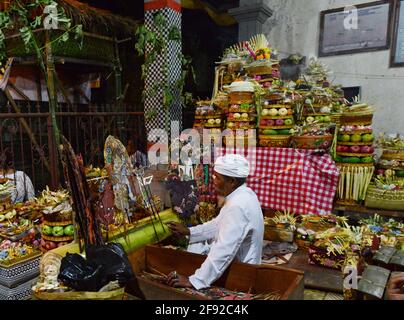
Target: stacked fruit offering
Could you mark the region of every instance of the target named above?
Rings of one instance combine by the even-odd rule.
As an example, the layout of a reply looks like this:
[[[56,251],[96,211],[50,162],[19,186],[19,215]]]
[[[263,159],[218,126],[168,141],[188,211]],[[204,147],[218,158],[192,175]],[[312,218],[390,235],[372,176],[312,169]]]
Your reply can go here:
[[[340,129],[338,137],[337,148],[336,147],[337,155],[336,162],[343,163],[362,163],[373,164],[373,154],[375,150],[373,145],[374,139],[372,128],[370,125],[366,126],[362,125],[343,125]]]
[[[327,93],[324,89],[317,89],[309,92],[305,99],[303,107],[302,117],[300,120],[309,124],[316,122],[317,123],[325,123],[327,124],[332,122],[332,115],[333,107],[331,94]]]
[[[54,222],[44,221],[42,225],[42,237],[41,241],[40,250],[45,252],[53,249],[67,244],[71,242],[74,238],[74,229],[72,221],[59,222]]]
[[[378,171],[378,175],[384,175],[386,170],[391,170],[394,172],[394,176],[398,178],[404,178],[404,139],[398,135],[393,135],[387,136],[382,134],[378,140],[378,145],[384,150],[381,157],[377,164]]]
[[[373,155],[375,150],[373,145],[374,137],[372,127],[373,113],[373,109],[366,104],[362,104],[356,103],[343,113],[340,120],[341,124],[337,140],[335,161],[337,162],[340,169],[340,178],[337,193],[337,197],[340,203],[347,204],[353,204],[364,200],[375,169]]]
[[[222,127],[223,113],[221,109],[216,107],[209,102],[211,101],[204,101],[199,103],[195,113],[195,119],[194,128],[207,128],[205,129],[220,128]]]
[[[226,114],[226,129],[232,130],[227,134],[224,140],[227,146],[235,141],[235,145],[240,144],[240,140],[244,140],[244,146],[254,144],[255,146],[255,139],[250,141],[249,138],[254,138],[257,125],[257,118],[255,101],[254,96],[255,90],[254,86],[251,82],[243,81],[233,82],[228,88],[230,93],[230,104]],[[254,136],[250,136],[252,132]]]
[[[70,196],[67,190],[52,191],[47,187],[42,193],[40,197],[38,198],[37,203],[42,206],[42,214],[43,212],[41,234],[42,236],[40,248],[44,252],[69,243],[74,240],[73,213],[70,201]]]
[[[286,147],[289,145],[290,135],[290,129],[292,129],[294,125],[294,120],[293,116],[294,112],[292,101],[291,99],[284,98],[279,94],[277,98],[273,93],[269,96],[266,96],[262,105],[262,108],[259,126],[259,146],[264,147]]]

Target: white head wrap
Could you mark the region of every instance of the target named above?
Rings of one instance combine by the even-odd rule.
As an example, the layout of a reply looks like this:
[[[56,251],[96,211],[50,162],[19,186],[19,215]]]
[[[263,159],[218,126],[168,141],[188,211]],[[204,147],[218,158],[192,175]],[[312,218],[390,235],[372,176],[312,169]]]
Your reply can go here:
[[[215,163],[214,170],[218,173],[226,176],[238,178],[244,178],[248,177],[250,169],[247,159],[240,155],[234,154],[229,154],[224,156],[217,158]]]

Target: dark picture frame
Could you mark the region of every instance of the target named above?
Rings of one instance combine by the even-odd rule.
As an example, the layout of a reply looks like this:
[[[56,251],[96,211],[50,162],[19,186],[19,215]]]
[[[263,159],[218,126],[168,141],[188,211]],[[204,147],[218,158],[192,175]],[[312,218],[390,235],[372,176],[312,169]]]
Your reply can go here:
[[[390,68],[399,67],[404,67],[404,0],[395,0],[394,7],[394,24],[393,37],[391,49],[390,62]],[[400,53],[396,50],[401,47],[401,51]]]
[[[329,24],[331,20],[337,21],[344,18],[344,7],[323,11],[320,14],[320,31],[318,55],[322,57],[368,52],[384,50],[389,50],[391,43],[391,35],[394,24],[393,18],[394,8],[394,0],[384,0],[360,4],[354,6],[358,9],[359,21],[359,25],[362,19],[366,19],[367,26],[374,24],[373,28],[363,31],[360,27],[357,31],[353,30],[345,30],[343,20],[341,22],[340,29],[335,31],[335,25],[327,27],[327,21]],[[351,32],[352,39],[352,43],[343,43],[327,46],[331,39],[336,39],[335,35],[340,35],[347,32]],[[381,30],[381,38],[374,38],[376,44],[368,46],[369,37],[376,37],[376,30]],[[374,10],[378,10],[381,21],[373,21],[369,20],[376,17]],[[375,25],[379,22],[380,26]]]

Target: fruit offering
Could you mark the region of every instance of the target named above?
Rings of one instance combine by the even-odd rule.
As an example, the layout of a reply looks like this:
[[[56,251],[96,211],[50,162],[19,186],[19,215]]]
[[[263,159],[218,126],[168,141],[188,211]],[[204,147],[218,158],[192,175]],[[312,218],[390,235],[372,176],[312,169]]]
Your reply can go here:
[[[0,244],[0,265],[7,265],[30,256],[34,254],[39,253],[35,247],[21,242],[13,242],[9,240],[3,240]]]
[[[197,109],[196,107],[194,128],[204,128],[208,129],[213,128],[222,128],[223,122],[223,111],[219,108],[214,105],[209,101],[202,101],[198,103]]]
[[[74,226],[69,221],[56,223],[52,223],[44,221],[41,227],[42,238],[40,243],[40,247],[41,251],[47,251],[67,244],[71,242],[74,238]]]

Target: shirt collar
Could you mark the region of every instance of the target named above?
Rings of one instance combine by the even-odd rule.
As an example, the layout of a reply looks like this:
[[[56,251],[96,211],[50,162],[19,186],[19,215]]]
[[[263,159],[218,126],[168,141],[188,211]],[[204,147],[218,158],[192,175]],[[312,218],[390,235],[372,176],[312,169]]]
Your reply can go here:
[[[226,201],[228,201],[235,197],[238,193],[246,188],[246,184],[245,183],[236,189],[225,198]]]

